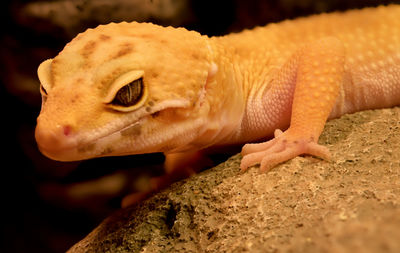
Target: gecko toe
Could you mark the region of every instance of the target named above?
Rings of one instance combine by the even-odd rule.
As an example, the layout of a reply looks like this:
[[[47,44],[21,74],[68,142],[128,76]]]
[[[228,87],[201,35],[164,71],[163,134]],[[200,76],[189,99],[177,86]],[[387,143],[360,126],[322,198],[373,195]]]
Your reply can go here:
[[[260,166],[260,172],[262,173],[267,172],[271,169],[277,165],[286,161],[298,155],[296,151],[297,150],[290,149],[286,149],[282,151],[277,153],[272,154],[269,156],[264,157],[261,161]]]
[[[266,155],[267,151],[265,151],[263,152],[252,153],[247,155],[246,155],[242,158],[240,166],[242,172],[246,170],[250,167],[259,163],[264,156]]]
[[[331,155],[329,149],[326,147],[318,144],[314,142],[311,142],[307,144],[306,149],[306,153],[307,153],[314,156],[319,157],[323,159],[328,161],[331,160]]]
[[[258,144],[252,144],[250,145],[256,145],[254,150],[257,150],[254,152],[250,152],[243,156],[241,164],[241,168],[243,172],[245,170],[249,167],[260,163],[264,157],[267,157],[273,155],[273,154],[281,152],[285,147],[283,143],[277,143],[273,140],[272,139],[271,143],[263,143],[259,144],[262,146],[258,146]],[[268,147],[264,149],[260,147]],[[260,144],[267,144],[269,145],[263,145]]]
[[[244,156],[251,153],[257,152],[264,151],[270,148],[276,144],[276,138],[283,134],[283,133],[280,129],[276,129],[274,132],[274,139],[271,140],[266,142],[261,143],[249,144],[244,145],[242,149],[241,154]]]
[[[249,154],[250,154],[267,150],[275,144],[276,140],[274,139],[269,141],[261,143],[249,144],[244,145],[241,152],[242,155],[245,156]]]

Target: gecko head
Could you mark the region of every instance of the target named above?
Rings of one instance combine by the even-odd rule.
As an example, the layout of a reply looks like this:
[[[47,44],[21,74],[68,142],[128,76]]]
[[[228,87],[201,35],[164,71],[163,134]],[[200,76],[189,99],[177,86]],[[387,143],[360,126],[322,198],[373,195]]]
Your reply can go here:
[[[44,61],[38,68],[38,75],[41,83],[42,107],[37,123],[35,135],[40,151],[52,159],[64,161],[88,159],[94,157],[170,151],[187,145],[205,124],[204,116],[209,109],[203,106],[207,81],[213,68],[210,50],[207,43],[208,38],[197,33],[180,28],[163,27],[147,23],[134,23],[105,24],[88,30],[74,38],[55,58]]]

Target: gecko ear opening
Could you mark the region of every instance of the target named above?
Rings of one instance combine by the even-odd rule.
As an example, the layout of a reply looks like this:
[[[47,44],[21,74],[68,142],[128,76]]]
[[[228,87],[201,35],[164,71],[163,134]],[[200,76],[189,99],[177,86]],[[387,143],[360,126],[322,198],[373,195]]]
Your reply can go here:
[[[109,93],[106,97],[104,101],[108,107],[118,111],[127,112],[132,111],[137,109],[143,105],[147,98],[147,88],[145,84],[143,79],[144,71],[130,71],[117,78],[111,86]]]

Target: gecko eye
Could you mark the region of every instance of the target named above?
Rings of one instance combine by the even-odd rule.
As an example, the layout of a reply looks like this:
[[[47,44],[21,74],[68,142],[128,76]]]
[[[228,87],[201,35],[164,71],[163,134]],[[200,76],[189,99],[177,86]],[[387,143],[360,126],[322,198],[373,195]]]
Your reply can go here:
[[[46,92],[52,87],[50,86],[51,80],[51,69],[52,59],[47,59],[49,60],[46,60],[39,65],[37,73],[38,73],[38,77],[40,82],[40,91],[42,98],[42,105],[46,101],[48,93]]]
[[[147,96],[146,86],[143,77],[145,71],[131,71],[122,75],[116,79],[110,87],[109,94],[105,98],[105,102],[107,106],[113,109],[118,111],[127,112],[135,110],[144,104]]]
[[[47,97],[48,95],[46,90],[42,84],[40,84],[40,92],[42,100],[42,107],[47,100]]]
[[[122,106],[127,107],[132,106],[138,103],[142,97],[143,95],[143,80],[144,79],[140,78],[136,80],[131,82],[119,89],[114,98],[111,102],[112,105]]]
[[[46,97],[48,95],[46,89],[42,86],[44,85],[40,84],[40,92],[42,96]]]

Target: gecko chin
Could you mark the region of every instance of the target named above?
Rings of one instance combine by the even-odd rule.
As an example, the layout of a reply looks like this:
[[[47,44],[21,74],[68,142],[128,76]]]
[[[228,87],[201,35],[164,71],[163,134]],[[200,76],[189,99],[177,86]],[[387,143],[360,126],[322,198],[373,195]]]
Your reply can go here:
[[[41,153],[47,157],[53,160],[65,162],[70,161],[83,160],[85,159],[77,159],[76,154],[77,153],[75,148],[65,149],[60,149],[56,150],[52,149],[49,149],[45,147],[38,145],[38,147]]]

